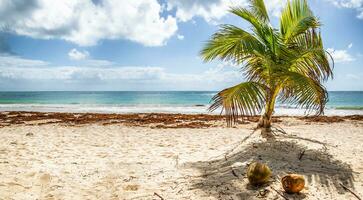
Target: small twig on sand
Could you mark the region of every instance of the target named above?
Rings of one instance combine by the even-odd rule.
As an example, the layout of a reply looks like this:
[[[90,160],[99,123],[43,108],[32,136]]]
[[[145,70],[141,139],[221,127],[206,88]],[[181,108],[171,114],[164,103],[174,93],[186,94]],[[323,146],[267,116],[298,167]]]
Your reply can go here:
[[[164,200],[164,198],[160,195],[158,193],[154,192],[154,196],[155,195],[161,199],[162,200]]]
[[[239,178],[239,177],[235,171],[236,170],[232,169],[232,173],[235,177]]]
[[[275,192],[286,200],[290,200],[288,198],[274,188],[275,187],[270,186],[271,189],[275,191]]]
[[[356,197],[357,199],[362,200],[358,195],[347,187],[341,183],[338,183],[347,191],[348,191]]]
[[[305,149],[301,152],[300,153],[298,159],[301,160],[305,153]]]

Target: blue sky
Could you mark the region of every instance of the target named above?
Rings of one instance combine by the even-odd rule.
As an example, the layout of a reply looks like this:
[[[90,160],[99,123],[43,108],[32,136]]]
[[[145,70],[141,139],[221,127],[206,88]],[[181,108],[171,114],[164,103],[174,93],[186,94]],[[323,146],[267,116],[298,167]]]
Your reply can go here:
[[[217,90],[241,82],[243,78],[237,66],[220,62],[203,63],[198,54],[204,43],[218,28],[218,24],[229,23],[248,29],[248,25],[240,19],[227,13],[227,8],[232,5],[246,6],[247,0],[234,1],[230,0],[139,0],[135,1],[121,0],[66,0],[62,1],[40,0],[0,0],[0,78],[0,90]],[[334,79],[325,84],[329,90],[363,90],[363,4],[363,0],[310,0],[309,2],[313,10],[323,23],[322,31],[325,48],[332,53],[336,61]],[[272,17],[272,24],[278,27],[278,15],[285,2],[284,0],[270,0],[266,2]]]

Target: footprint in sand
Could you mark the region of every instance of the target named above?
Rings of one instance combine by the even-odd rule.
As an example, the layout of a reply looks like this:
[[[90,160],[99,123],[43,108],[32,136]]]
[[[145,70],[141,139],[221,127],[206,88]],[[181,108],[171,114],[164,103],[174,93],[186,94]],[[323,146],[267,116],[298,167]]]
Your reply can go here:
[[[55,194],[52,194],[57,187],[50,187],[50,184],[52,180],[52,176],[48,173],[41,173],[38,178],[39,178],[40,188],[39,194],[42,198],[41,199],[49,200],[53,200],[56,199],[54,195]]]
[[[51,178],[50,174],[46,173],[43,173],[43,174],[39,176],[40,183],[43,185],[46,185],[50,183],[51,179]]]

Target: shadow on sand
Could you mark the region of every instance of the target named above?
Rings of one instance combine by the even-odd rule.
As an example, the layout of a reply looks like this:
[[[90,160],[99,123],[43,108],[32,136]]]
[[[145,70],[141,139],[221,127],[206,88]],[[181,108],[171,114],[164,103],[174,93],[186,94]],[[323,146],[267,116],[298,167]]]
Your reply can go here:
[[[222,156],[218,159],[202,162],[186,163],[185,167],[195,168],[199,170],[203,175],[192,181],[192,189],[198,189],[204,192],[206,196],[213,196],[219,199],[253,199],[258,196],[260,191],[264,189],[268,189],[270,185],[276,185],[273,187],[290,199],[304,199],[306,195],[302,194],[289,195],[281,192],[280,183],[272,183],[275,181],[279,181],[279,177],[281,177],[287,173],[296,173],[303,174],[306,178],[309,187],[318,187],[322,189],[333,192],[345,193],[344,189],[338,184],[341,183],[353,189],[353,171],[349,165],[333,158],[334,157],[323,150],[312,150],[295,142],[289,141],[276,140],[268,142],[258,142],[245,144],[243,148],[235,151],[228,155],[228,159]],[[259,161],[268,164],[273,172],[272,182],[263,186],[257,188],[249,185],[245,173],[246,164],[252,161]],[[268,197],[273,197],[277,199],[278,194],[270,189]],[[300,154],[304,151],[303,157],[299,160]]]

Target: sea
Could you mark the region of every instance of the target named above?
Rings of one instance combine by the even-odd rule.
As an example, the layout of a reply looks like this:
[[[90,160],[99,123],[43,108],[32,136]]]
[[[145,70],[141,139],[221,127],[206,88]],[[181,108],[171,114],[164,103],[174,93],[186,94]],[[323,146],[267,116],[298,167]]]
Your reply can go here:
[[[213,113],[209,112],[208,108],[211,102],[211,98],[218,92],[214,91],[42,91],[40,92],[0,92],[0,111],[28,111],[51,112],[67,112],[82,113],[86,112],[99,113],[173,113],[196,114],[220,114],[220,109]],[[363,115],[363,91],[331,91],[329,94],[329,99],[324,112],[325,115]],[[292,105],[288,105],[277,102],[275,112],[278,115],[308,115],[314,113],[306,113],[304,109],[299,109]]]

